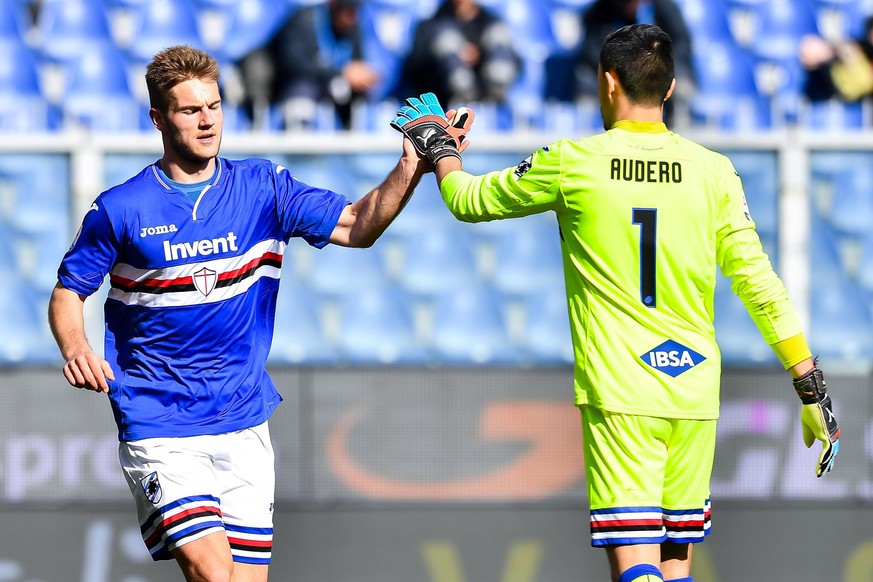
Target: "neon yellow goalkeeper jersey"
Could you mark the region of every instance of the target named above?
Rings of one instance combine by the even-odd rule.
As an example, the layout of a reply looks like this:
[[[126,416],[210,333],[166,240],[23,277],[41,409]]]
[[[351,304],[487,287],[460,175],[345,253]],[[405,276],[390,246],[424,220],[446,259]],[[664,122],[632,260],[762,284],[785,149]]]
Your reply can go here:
[[[609,131],[578,141],[562,140],[536,151],[516,167],[474,176],[460,170],[446,175],[441,184],[442,197],[457,219],[472,222],[523,216],[551,210],[558,214],[572,337],[575,353],[575,398],[577,405],[590,404],[608,411],[673,418],[710,419],[718,417],[721,363],[713,323],[713,297],[718,265],[732,280],[733,291],[743,300],[768,344],[774,344],[801,334],[801,326],[782,283],[763,250],[746,203],[740,179],[728,158],[670,132],[663,123],[620,121]]]

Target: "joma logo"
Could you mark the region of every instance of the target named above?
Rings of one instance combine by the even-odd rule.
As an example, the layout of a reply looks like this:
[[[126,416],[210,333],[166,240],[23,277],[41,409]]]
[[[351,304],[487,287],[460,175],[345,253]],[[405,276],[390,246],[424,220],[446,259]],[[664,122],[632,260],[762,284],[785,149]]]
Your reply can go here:
[[[142,227],[140,236],[143,238],[150,236],[162,234],[168,234],[174,232],[178,230],[175,224],[168,225],[163,225],[151,227]]]

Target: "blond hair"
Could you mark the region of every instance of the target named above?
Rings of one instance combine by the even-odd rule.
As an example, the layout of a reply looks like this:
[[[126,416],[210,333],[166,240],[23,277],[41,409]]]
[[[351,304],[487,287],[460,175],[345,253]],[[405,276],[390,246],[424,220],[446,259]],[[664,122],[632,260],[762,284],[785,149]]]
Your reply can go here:
[[[218,82],[220,71],[217,61],[210,55],[204,51],[187,45],[175,45],[162,50],[156,54],[146,68],[145,76],[151,107],[165,113],[169,108],[169,93],[171,89],[180,83],[188,80],[199,79]]]

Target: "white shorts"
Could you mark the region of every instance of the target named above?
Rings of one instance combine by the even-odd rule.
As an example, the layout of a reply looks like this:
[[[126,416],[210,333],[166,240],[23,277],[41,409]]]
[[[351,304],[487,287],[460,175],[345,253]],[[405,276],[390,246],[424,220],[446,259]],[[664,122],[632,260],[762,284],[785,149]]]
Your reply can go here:
[[[274,455],[267,422],[258,426],[225,434],[170,438],[152,438],[119,443],[119,459],[135,501],[143,539],[154,561],[172,559],[171,550],[213,533],[226,532],[234,561],[253,564],[269,564],[272,546],[275,479]]]

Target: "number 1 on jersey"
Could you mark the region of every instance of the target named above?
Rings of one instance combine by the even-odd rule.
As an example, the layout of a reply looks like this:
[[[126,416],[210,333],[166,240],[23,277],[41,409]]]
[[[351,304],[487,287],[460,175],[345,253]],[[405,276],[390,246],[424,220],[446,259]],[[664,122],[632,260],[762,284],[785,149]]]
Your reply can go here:
[[[640,298],[643,304],[651,308],[656,307],[656,239],[657,209],[649,208],[633,208],[633,224],[640,226]]]

